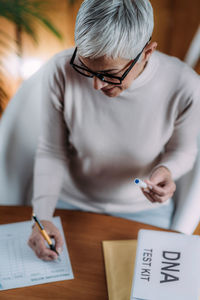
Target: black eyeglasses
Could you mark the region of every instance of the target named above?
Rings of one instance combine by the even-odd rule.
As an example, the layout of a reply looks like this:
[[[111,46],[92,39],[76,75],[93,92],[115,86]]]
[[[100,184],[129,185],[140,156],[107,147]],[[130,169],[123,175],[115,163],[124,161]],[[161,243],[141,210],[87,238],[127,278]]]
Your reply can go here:
[[[84,67],[74,64],[74,62],[76,55],[77,51],[77,47],[76,47],[74,52],[70,61],[70,65],[79,73],[84,76],[89,77],[91,78],[95,76],[96,77],[102,81],[108,83],[116,85],[120,85],[125,78],[137,62],[145,47],[146,47],[150,40],[145,44],[145,45],[141,51],[132,62],[128,68],[123,74],[121,77],[115,76],[112,75],[102,71],[102,73],[96,72],[94,72]]]

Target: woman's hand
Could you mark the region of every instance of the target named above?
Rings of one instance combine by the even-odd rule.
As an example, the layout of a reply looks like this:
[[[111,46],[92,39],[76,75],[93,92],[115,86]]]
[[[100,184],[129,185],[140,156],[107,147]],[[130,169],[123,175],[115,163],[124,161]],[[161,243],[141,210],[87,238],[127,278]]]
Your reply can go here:
[[[151,175],[149,179],[150,180],[145,180],[145,181],[148,185],[150,188],[145,188],[147,189],[142,188],[142,191],[146,198],[152,202],[157,202],[162,203],[172,197],[176,189],[176,186],[172,178],[171,173],[167,167],[162,166],[155,169],[155,170]]]
[[[32,249],[34,251],[38,258],[48,261],[54,260],[58,258],[58,256],[55,251],[49,250],[51,249],[46,246],[45,240],[41,233],[36,224],[35,224],[33,228],[31,236],[29,237],[28,244]],[[49,236],[55,240],[55,246],[58,253],[62,251],[63,244],[63,240],[61,235],[58,229],[53,223],[49,221],[44,220],[40,222],[43,224],[45,230]]]

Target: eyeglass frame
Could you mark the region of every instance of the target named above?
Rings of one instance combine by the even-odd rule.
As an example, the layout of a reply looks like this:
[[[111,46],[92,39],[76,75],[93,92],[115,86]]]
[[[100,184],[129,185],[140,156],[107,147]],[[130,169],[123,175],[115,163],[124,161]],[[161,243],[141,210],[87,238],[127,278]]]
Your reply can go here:
[[[140,56],[145,48],[148,44],[150,42],[151,38],[150,38],[141,51],[136,57],[128,68],[122,75],[121,77],[112,75],[102,71],[102,73],[92,71],[81,66],[74,64],[74,60],[76,56],[77,50],[77,46],[74,51],[74,52],[70,61],[70,64],[74,69],[76,71],[80,74],[86,77],[93,78],[94,76],[101,80],[101,81],[115,85],[120,85],[125,78],[137,62]],[[119,80],[119,83],[108,81],[103,78],[106,77],[111,78]],[[92,76],[81,73],[78,69],[85,70],[83,71],[89,72],[93,75],[90,75]]]

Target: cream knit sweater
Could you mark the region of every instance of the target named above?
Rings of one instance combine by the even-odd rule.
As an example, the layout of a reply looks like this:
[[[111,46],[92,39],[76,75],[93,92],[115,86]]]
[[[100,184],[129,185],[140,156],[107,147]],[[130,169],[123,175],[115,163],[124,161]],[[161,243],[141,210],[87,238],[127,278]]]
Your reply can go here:
[[[109,98],[100,91],[93,89],[92,79],[84,77],[76,72],[69,64],[73,50],[66,50],[53,57],[41,70],[43,79],[40,96],[43,103],[42,131],[37,151],[35,165],[33,206],[35,213],[42,219],[51,219],[58,199],[62,200],[86,210],[97,212],[134,212],[154,208],[162,204],[151,204],[133,183],[134,177],[147,178],[153,169],[159,165],[164,165],[170,169],[175,180],[191,169],[194,163],[197,151],[196,138],[200,128],[200,80],[198,75],[181,61],[173,57],[157,52],[152,55],[145,69],[129,88],[121,93],[118,97]]]

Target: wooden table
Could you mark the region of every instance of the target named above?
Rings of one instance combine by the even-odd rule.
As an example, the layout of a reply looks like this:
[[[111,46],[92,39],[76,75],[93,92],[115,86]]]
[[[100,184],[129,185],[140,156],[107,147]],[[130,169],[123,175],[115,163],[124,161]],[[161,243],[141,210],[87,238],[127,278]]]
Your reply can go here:
[[[61,217],[63,227],[70,256],[73,271],[75,279],[71,280],[50,283],[4,291],[0,291],[0,300],[18,300],[49,299],[66,300],[107,300],[108,298],[106,281],[102,248],[102,240],[109,240],[137,239],[138,230],[142,228],[147,229],[159,229],[151,226],[111,216],[76,211],[62,210],[56,210],[55,215]],[[0,206],[0,224],[25,221],[31,219],[32,207],[18,206]]]

